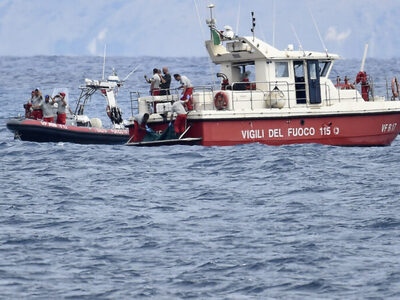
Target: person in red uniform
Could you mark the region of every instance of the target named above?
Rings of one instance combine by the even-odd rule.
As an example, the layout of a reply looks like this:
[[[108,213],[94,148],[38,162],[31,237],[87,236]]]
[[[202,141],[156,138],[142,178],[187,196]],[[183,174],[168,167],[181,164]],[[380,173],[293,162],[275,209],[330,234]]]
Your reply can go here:
[[[43,114],[43,121],[48,122],[54,123],[54,112],[53,107],[54,109],[54,103],[55,103],[53,99],[50,100],[51,97],[48,95],[46,95],[44,101],[41,101],[39,105],[33,105],[33,108],[34,110],[39,108],[42,110]]]
[[[141,142],[144,138],[146,134],[146,125],[149,118],[149,114],[147,113],[143,113],[145,114],[140,114],[135,116],[134,119],[134,135],[133,142]]]
[[[144,77],[146,81],[146,82],[151,83],[150,90],[150,95],[155,96],[161,95],[160,94],[160,90],[161,76],[161,72],[159,69],[155,68],[153,70],[153,77],[149,79],[146,74]]]
[[[188,111],[194,110],[193,109],[193,102],[192,97],[193,87],[190,80],[185,76],[183,75],[178,74],[174,74],[174,76],[175,80],[179,81],[181,85],[178,89],[183,89],[181,100],[190,100],[186,102],[185,101]]]
[[[64,93],[60,93],[59,95],[55,96],[55,97],[54,101],[58,104],[57,111],[57,119],[56,123],[59,124],[65,125],[66,123],[66,113],[67,103],[66,98],[65,100],[66,94]]]
[[[174,123],[174,128],[175,132],[178,137],[185,131],[186,127],[187,112],[184,107],[184,104],[188,104],[189,100],[178,100],[173,103],[171,111],[171,119],[175,111],[177,114],[177,116]]]
[[[32,95],[31,102],[33,110],[30,116],[31,118],[36,119],[42,119],[43,117],[43,113],[41,108],[40,107],[41,102],[43,102],[43,97],[39,89],[38,88],[34,90]]]
[[[362,97],[364,100],[365,101],[369,101],[369,95],[368,97],[370,86],[368,80],[367,74],[365,71],[361,71],[357,74],[356,79],[356,84],[361,83],[361,91]]]
[[[27,102],[27,103],[23,105],[23,106],[25,110],[25,118],[32,118],[31,114],[32,114],[33,111],[32,106],[32,99],[34,96],[35,91],[32,91],[31,93],[31,97]]]

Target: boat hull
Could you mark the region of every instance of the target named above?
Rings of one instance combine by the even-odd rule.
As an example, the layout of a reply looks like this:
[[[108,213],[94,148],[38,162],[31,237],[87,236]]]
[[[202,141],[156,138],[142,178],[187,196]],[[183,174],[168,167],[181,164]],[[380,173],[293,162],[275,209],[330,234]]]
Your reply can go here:
[[[67,142],[83,144],[122,144],[128,141],[129,135],[127,129],[102,129],[89,127],[85,127],[64,125],[46,122],[40,120],[24,119],[10,119],[7,123],[7,128],[13,132],[14,132],[16,138],[18,138],[24,141],[43,142]]]
[[[311,143],[340,146],[389,146],[400,132],[400,112],[382,112],[380,113],[314,116],[284,117],[241,118],[221,119],[192,119],[188,118],[188,123],[191,127],[185,138],[202,138],[201,144],[207,146],[223,146],[252,143],[260,143],[270,145],[279,145]],[[161,124],[154,124],[154,129],[161,129]]]

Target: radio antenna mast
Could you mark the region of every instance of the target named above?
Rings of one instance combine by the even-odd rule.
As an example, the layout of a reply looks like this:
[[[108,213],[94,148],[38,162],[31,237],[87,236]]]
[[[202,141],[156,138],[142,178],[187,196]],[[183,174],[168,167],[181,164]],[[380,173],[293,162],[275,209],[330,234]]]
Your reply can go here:
[[[106,54],[106,43],[104,46],[103,64],[102,77],[103,81],[104,80],[105,74],[105,70]]]

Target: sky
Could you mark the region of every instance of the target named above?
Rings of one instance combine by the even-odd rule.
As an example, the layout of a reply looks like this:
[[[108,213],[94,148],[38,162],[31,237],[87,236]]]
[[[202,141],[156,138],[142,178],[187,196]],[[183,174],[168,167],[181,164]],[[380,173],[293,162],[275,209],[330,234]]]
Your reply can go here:
[[[207,56],[203,41],[210,36],[205,20],[209,15],[208,3],[215,3],[214,13],[219,29],[228,24],[240,35],[250,35],[251,21],[250,12],[254,11],[256,19],[255,35],[280,49],[287,48],[288,44],[293,44],[297,50],[300,44],[304,50],[323,51],[326,47],[330,53],[334,53],[346,58],[362,58],[365,43],[369,44],[368,57],[379,58],[400,57],[400,0],[212,0],[29,0],[0,0],[0,55],[8,56],[61,55],[103,55],[104,45],[107,44],[107,55],[118,56],[147,56],[170,57]]]

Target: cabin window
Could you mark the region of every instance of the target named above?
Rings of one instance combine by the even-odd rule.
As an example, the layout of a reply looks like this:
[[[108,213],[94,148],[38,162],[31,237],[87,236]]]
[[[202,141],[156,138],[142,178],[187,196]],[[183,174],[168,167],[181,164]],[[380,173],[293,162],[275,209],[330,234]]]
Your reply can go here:
[[[329,61],[320,61],[319,63],[320,75],[321,77],[325,77],[326,76],[330,66],[331,62]]]
[[[275,62],[275,75],[277,78],[282,77],[289,77],[288,66],[288,62]]]
[[[317,64],[315,63],[310,63],[312,64],[308,64],[310,78],[308,79],[312,80],[316,80],[317,78]]]

